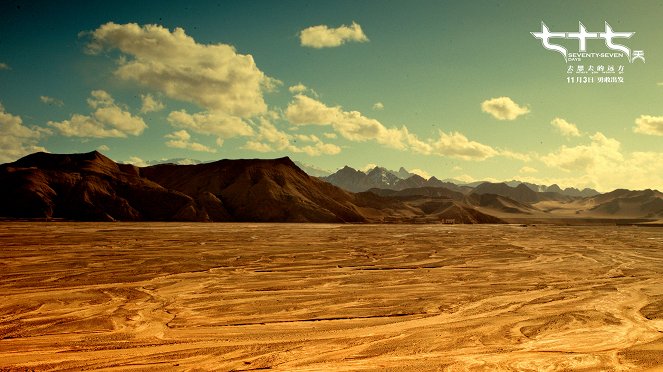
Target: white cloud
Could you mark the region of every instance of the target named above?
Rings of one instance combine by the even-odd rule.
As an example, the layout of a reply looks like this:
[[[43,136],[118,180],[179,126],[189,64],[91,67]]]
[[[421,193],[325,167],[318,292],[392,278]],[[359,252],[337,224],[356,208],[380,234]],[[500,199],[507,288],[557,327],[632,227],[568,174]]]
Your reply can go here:
[[[184,159],[177,159],[175,163],[179,165],[191,165],[200,164],[201,162],[197,160],[193,159],[186,158]]]
[[[297,94],[303,93],[307,91],[308,89],[306,86],[301,83],[299,83],[297,84],[288,88],[288,89],[290,93]]]
[[[245,144],[244,148],[250,150],[259,152],[288,151],[295,153],[304,153],[310,156],[316,156],[324,154],[329,155],[334,155],[340,153],[341,149],[337,145],[323,142],[316,135],[304,135],[300,134],[292,135],[279,130],[268,118],[260,117],[257,134]],[[310,144],[302,146],[294,145],[297,140]]]
[[[425,179],[430,179],[431,177],[431,175],[427,172],[421,169],[417,168],[409,170],[409,172],[420,176],[424,178]]]
[[[481,107],[482,111],[487,113],[499,120],[514,120],[520,116],[530,112],[529,108],[517,104],[510,97],[496,97],[482,102]]]
[[[404,138],[407,134],[407,129],[386,128],[377,120],[365,117],[359,111],[343,111],[340,106],[330,107],[321,102],[307,96],[301,95],[296,95],[293,102],[288,105],[285,115],[292,124],[299,125],[330,125],[343,137],[349,140],[361,142],[365,141],[372,140],[389,147],[403,149],[405,146],[403,142]]]
[[[140,112],[143,113],[156,112],[161,110],[165,107],[163,103],[150,94],[141,94],[141,101],[142,103]]]
[[[289,92],[296,95],[299,94],[305,94],[309,95],[313,97],[319,97],[319,94],[314,90],[308,87],[301,83],[298,83],[298,84],[291,86],[288,88]]]
[[[381,102],[377,102],[371,107],[375,110],[383,110],[384,108],[384,104]]]
[[[109,146],[105,145],[101,145],[96,149],[99,151],[103,152],[108,151],[110,150]]]
[[[549,123],[554,127],[565,137],[577,137],[582,136],[576,125],[567,121],[564,119],[556,117]]]
[[[309,27],[299,33],[301,46],[316,48],[317,49],[331,47],[336,47],[340,46],[346,42],[367,42],[369,40],[364,33],[360,25],[355,22],[350,26],[343,25],[337,28],[331,28],[326,25],[321,25]]]
[[[196,142],[190,141],[191,137],[189,133],[185,130],[179,130],[166,135],[165,138],[170,139],[165,144],[169,147],[175,148],[186,149],[194,151],[214,153],[217,150]]]
[[[527,162],[531,160],[531,156],[530,155],[525,153],[521,153],[505,149],[498,149],[498,152],[500,156],[508,158],[525,162]]]
[[[1,63],[0,61],[0,70],[11,70],[11,68],[8,64],[4,63]]]
[[[643,134],[659,136],[663,136],[663,116],[656,117],[647,115],[642,115],[638,118],[634,120],[636,125],[633,130],[634,132]]]
[[[377,164],[373,163],[369,163],[364,166],[364,167],[357,169],[359,170],[365,173],[366,173],[375,168],[376,166],[377,168]]]
[[[338,137],[336,133],[330,132],[326,132],[322,134],[325,138],[332,139],[336,139]]]
[[[103,90],[95,90],[90,93],[91,97],[87,99],[87,102],[90,107],[94,108],[111,106],[115,104],[114,100],[110,94]]]
[[[595,188],[603,191],[607,191],[617,188],[641,189],[646,188],[663,188],[663,152],[642,152],[622,153],[620,141],[608,137],[598,132],[590,137],[591,143],[572,147],[563,146],[556,151],[541,157],[544,164],[573,174],[573,176],[549,180],[553,183]]]
[[[64,105],[63,101],[52,97],[46,96],[40,96],[40,101],[45,104],[50,105],[52,105],[60,107]]]
[[[467,174],[465,174],[461,175],[452,177],[457,180],[462,182],[469,183],[477,181],[475,178]]]
[[[139,157],[135,156],[131,156],[130,158],[123,162],[126,164],[131,164],[139,167],[143,167],[148,166],[148,163],[144,160]]]
[[[47,151],[44,147],[38,146],[38,141],[50,132],[45,129],[37,127],[30,128],[24,125],[21,117],[10,113],[6,112],[4,106],[0,105],[0,162],[4,163],[16,160],[21,157],[37,151]]]
[[[49,121],[47,124],[59,131],[59,133],[67,137],[91,137],[95,138],[114,137],[127,137],[127,135],[139,136],[147,126],[141,117],[134,116],[123,108],[116,104],[110,94],[102,90],[96,90],[91,92],[91,96],[87,101],[89,105],[95,111],[89,115],[73,114],[69,120],[64,120],[60,122]]]
[[[537,169],[527,166],[523,166],[519,171],[519,173],[525,174],[529,174],[536,173],[539,171]]]
[[[168,122],[176,128],[187,129],[199,134],[212,135],[217,137],[217,142],[220,146],[225,139],[241,136],[252,136],[254,133],[253,129],[239,117],[229,115],[219,112],[206,112],[190,114],[183,110],[171,112],[167,118]]]
[[[337,120],[337,116],[342,115],[339,107],[329,107],[314,99],[300,94],[299,94],[294,97],[294,101],[290,102],[285,113],[287,119],[292,123],[296,125],[304,125],[308,124],[317,125],[328,125]]]
[[[402,150],[410,150],[417,153],[454,157],[467,160],[483,160],[500,154],[500,152],[486,145],[470,140],[462,134],[457,132],[446,133],[442,131],[438,132],[439,137],[435,139],[421,140],[404,126],[400,128],[387,128],[377,120],[366,117],[357,111],[344,111],[340,106],[330,107],[319,101],[303,95],[296,95],[293,100],[288,106],[285,113],[287,119],[294,125],[313,125],[330,126],[342,137],[351,141],[362,142],[371,140],[387,147]]]
[[[597,133],[590,137],[592,141],[589,145],[581,145],[573,147],[562,146],[558,151],[541,157],[541,159],[546,165],[567,171],[588,170],[604,166],[611,163],[623,161],[623,157],[620,151],[620,144],[617,140],[608,138],[598,131]]]
[[[424,151],[421,153],[453,157],[465,160],[484,160],[491,157],[499,155],[499,152],[487,145],[482,144],[478,142],[469,140],[466,136],[458,132],[446,133],[440,130],[439,135],[439,139],[431,142],[432,148],[430,152]]]
[[[194,103],[208,110],[246,118],[265,112],[267,108],[263,98],[263,92],[271,90],[280,82],[265,75],[256,65],[251,55],[244,55],[237,53],[234,47],[226,44],[199,44],[181,28],[176,28],[172,31],[159,25],[117,24],[109,22],[90,32],[89,52],[96,55],[104,50],[118,49],[122,54],[114,75],[124,80],[133,81],[161,92],[171,98]]]

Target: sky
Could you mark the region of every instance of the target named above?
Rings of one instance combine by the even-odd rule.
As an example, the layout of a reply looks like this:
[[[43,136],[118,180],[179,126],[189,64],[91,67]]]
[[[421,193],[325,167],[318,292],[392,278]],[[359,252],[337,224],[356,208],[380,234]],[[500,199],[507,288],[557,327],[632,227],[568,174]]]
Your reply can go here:
[[[143,165],[152,160],[173,159],[277,158],[285,156],[330,171],[348,165],[361,170],[376,164],[393,170],[402,167],[420,174],[469,182],[514,180],[609,191],[618,188],[663,190],[663,14],[663,3],[651,1],[477,1],[198,1],[193,4],[168,1],[67,2],[7,1],[0,5],[0,162],[9,162],[36,151],[59,153],[99,151],[117,161]],[[568,52],[548,49],[532,33],[542,33],[543,25],[555,36],[546,40]],[[580,30],[586,30],[585,52],[603,55],[584,55],[577,61],[567,53],[581,53]],[[628,37],[607,38],[610,30],[614,33],[633,33]],[[644,59],[634,58],[636,50],[644,52]]]

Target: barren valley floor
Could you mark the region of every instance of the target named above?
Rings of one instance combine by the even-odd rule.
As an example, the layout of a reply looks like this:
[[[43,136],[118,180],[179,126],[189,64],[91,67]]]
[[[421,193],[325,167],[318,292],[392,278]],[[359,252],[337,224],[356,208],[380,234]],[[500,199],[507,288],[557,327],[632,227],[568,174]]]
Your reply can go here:
[[[475,225],[364,225],[161,223],[2,223],[0,230],[0,369],[154,369],[245,370],[268,369],[293,370],[569,370],[646,370],[663,364],[663,229],[642,227]]]

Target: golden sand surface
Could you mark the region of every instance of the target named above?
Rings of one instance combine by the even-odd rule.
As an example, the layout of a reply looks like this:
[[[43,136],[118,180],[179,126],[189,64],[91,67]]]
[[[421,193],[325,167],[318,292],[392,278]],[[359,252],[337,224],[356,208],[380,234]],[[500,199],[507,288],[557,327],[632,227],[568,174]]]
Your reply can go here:
[[[270,369],[293,371],[360,370],[648,370],[663,364],[663,228],[599,226],[431,225],[216,224],[212,223],[45,223],[2,222],[0,228],[0,370],[80,370],[101,368],[111,370],[247,370]]]

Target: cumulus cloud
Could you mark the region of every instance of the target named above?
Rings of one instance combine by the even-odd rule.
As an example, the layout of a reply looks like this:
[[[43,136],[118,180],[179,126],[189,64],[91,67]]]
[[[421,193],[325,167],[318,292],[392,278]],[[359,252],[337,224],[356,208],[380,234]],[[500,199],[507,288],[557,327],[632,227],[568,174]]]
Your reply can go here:
[[[161,110],[165,107],[163,103],[150,94],[141,94],[141,101],[142,103],[140,112],[143,113],[156,112]]]
[[[482,111],[487,113],[499,120],[514,120],[520,116],[530,112],[529,108],[517,104],[510,97],[496,97],[482,102],[481,107]]]
[[[538,170],[532,167],[527,166],[523,166],[519,171],[519,173],[526,174],[530,174],[539,172],[538,171]]]
[[[420,176],[426,179],[430,179],[431,177],[431,175],[427,172],[421,169],[417,168],[409,170],[409,172]]]
[[[144,160],[139,157],[135,156],[131,156],[130,158],[123,162],[126,164],[131,164],[139,167],[143,167],[148,166],[148,163]]]
[[[358,169],[359,170],[365,173],[367,173],[378,166],[377,164],[373,163],[369,163],[365,165],[365,166]]]
[[[93,138],[116,137],[120,137],[124,138],[128,135],[138,136],[148,127],[141,117],[134,116],[123,107],[115,103],[111,95],[102,90],[96,90],[91,92],[91,97],[87,100],[88,104],[94,111],[89,115],[73,114],[69,120],[65,120],[58,122],[48,121],[48,125],[58,130],[59,133],[67,137],[89,137]]]
[[[63,101],[49,96],[40,96],[40,101],[45,104],[49,105],[56,106],[60,107],[64,105]]]
[[[109,22],[89,33],[88,53],[97,54],[105,50],[117,50],[121,53],[115,75],[124,80],[133,81],[139,84],[159,91],[171,98],[193,103],[205,109],[245,118],[265,112],[267,108],[263,98],[263,93],[271,90],[280,82],[265,75],[256,65],[251,55],[238,54],[233,46],[224,44],[199,44],[181,28],[176,28],[172,31],[159,25],[117,24]]]
[[[11,70],[11,68],[8,64],[0,62],[0,70]]]
[[[296,95],[286,109],[285,116],[293,125],[311,125],[330,126],[342,137],[348,140],[357,142],[374,141],[386,147],[402,150],[410,150],[417,153],[453,157],[468,160],[483,160],[500,154],[500,152],[489,146],[470,140],[462,134],[457,132],[446,133],[439,130],[438,138],[423,140],[408,130],[405,126],[398,128],[387,128],[377,120],[366,117],[358,111],[344,111],[341,106],[330,107],[319,101],[303,95]]]
[[[288,88],[290,93],[297,94],[306,92],[308,89],[306,86],[301,83],[298,83],[298,84],[291,86]]]
[[[498,152],[500,156],[508,158],[525,162],[527,162],[531,160],[531,158],[530,154],[522,153],[513,151],[506,149],[498,149]]]
[[[549,123],[554,127],[565,137],[579,137],[581,134],[576,125],[567,121],[564,119],[556,117]]]
[[[553,183],[572,185],[580,187],[592,187],[603,191],[607,191],[617,188],[641,189],[646,188],[663,188],[663,152],[638,152],[626,153],[622,151],[620,142],[615,139],[606,137],[603,133],[598,132],[590,137],[590,143],[571,147],[563,146],[557,150],[541,157],[544,164],[560,169],[573,176],[549,180]]]
[[[39,141],[47,135],[49,131],[42,128],[36,127],[31,128],[24,125],[21,117],[7,112],[2,104],[0,104],[0,162],[3,163],[13,161],[21,157],[37,151],[47,151],[44,147],[38,146]]]
[[[617,140],[609,138],[598,132],[591,136],[591,143],[587,145],[580,145],[572,147],[563,146],[557,151],[541,157],[541,159],[546,165],[566,171],[588,170],[608,164],[622,161],[623,157],[620,151],[620,144]]]
[[[87,102],[90,107],[95,109],[99,107],[106,107],[111,106],[115,104],[115,102],[111,95],[107,92],[103,90],[95,90],[91,92],[90,96],[87,100]]]
[[[384,104],[381,102],[377,102],[371,107],[375,110],[383,110],[384,108]]]
[[[297,84],[289,87],[288,89],[290,93],[295,94],[307,94],[313,97],[319,97],[318,93],[314,90],[308,87],[301,83]]]
[[[663,116],[658,116],[658,117],[646,115],[642,115],[635,120],[635,126],[633,129],[634,132],[643,134],[659,136],[663,136]]]
[[[347,42],[365,42],[370,41],[364,33],[360,25],[354,22],[349,26],[343,25],[337,28],[331,28],[326,25],[321,25],[309,27],[299,33],[301,46],[316,48],[316,49],[332,47],[337,47]]]
[[[294,135],[286,133],[280,130],[267,118],[261,117],[259,120],[257,135],[247,142],[243,148],[259,152],[288,151],[295,153],[304,153],[310,156],[327,155],[334,155],[340,153],[341,149],[336,144],[325,143],[316,136],[299,134]],[[305,143],[304,145],[296,146],[296,140]]]
[[[446,133],[439,130],[439,138],[431,142],[432,150],[419,151],[415,146],[414,150],[426,154],[432,154],[457,158],[465,160],[484,160],[491,157],[499,155],[499,152],[491,147],[469,139],[461,133],[457,132]]]
[[[217,151],[214,149],[199,143],[191,141],[191,137],[189,133],[185,130],[179,130],[166,135],[165,138],[170,139],[165,144],[169,147],[175,148],[186,149],[194,151],[214,153]]]
[[[225,139],[241,136],[252,136],[254,133],[253,129],[239,117],[225,114],[220,112],[206,112],[190,114],[183,110],[171,112],[166,119],[173,127],[187,129],[199,134],[212,135],[217,137],[217,144],[221,145]]]
[[[469,183],[474,182],[475,180],[473,177],[467,174],[462,174],[464,175],[455,176],[454,179],[462,182]]]
[[[105,145],[101,145],[96,149],[99,151],[103,152],[108,151],[110,150],[109,146]]]
[[[568,172],[581,170],[586,171],[611,163],[623,161],[623,157],[620,151],[621,144],[615,139],[606,137],[603,133],[598,132],[591,137],[591,143],[572,147],[563,146],[557,151],[541,157],[541,160],[548,166],[555,167]]]
[[[398,129],[393,128],[389,129],[385,127],[377,120],[365,117],[359,111],[343,111],[340,106],[330,107],[319,101],[301,94],[294,97],[294,101],[289,104],[285,112],[286,117],[292,124],[299,125],[321,125],[325,126],[330,125],[343,137],[349,140],[361,142],[369,140],[374,140],[381,144],[394,148],[403,148],[403,135],[405,134]]]

